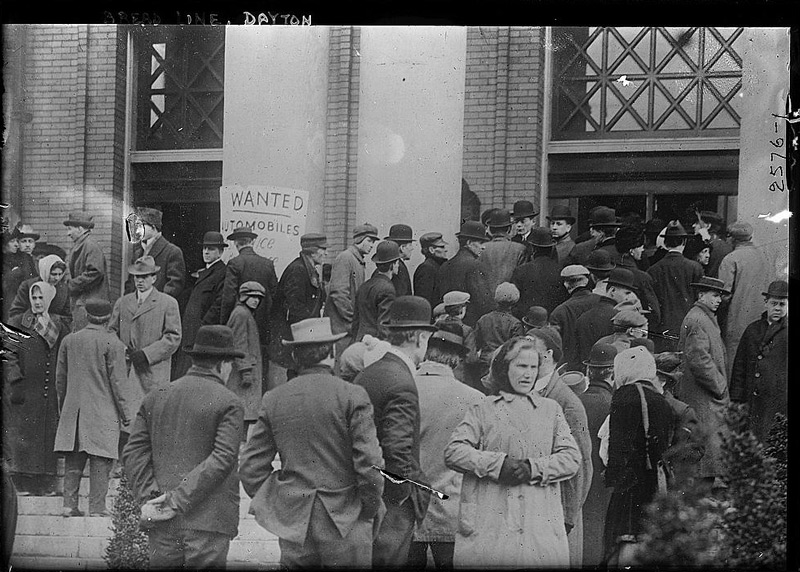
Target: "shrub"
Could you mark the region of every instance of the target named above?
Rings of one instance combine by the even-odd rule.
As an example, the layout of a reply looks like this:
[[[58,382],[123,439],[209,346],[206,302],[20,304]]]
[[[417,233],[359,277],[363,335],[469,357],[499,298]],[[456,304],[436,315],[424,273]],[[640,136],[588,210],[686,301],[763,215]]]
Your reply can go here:
[[[112,536],[106,548],[104,558],[110,570],[143,570],[148,568],[149,559],[148,552],[148,537],[139,527],[139,520],[140,508],[123,471],[120,481],[118,491],[112,510]]]

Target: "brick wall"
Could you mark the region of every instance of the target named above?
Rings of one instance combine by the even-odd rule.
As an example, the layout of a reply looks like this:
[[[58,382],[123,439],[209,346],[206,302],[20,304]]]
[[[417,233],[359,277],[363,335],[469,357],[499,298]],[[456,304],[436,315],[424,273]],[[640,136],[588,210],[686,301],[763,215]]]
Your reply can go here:
[[[540,188],[544,73],[544,28],[506,27],[496,28],[469,27],[467,31],[465,98],[463,177],[481,201],[481,210],[502,206],[510,209],[514,201],[524,198],[538,205]]]

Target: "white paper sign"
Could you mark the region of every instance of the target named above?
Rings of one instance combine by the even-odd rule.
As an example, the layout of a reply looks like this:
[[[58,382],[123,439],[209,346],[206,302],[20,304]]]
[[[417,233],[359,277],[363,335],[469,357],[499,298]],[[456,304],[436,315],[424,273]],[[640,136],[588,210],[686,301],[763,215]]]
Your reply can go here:
[[[255,252],[273,261],[278,278],[292,260],[297,257],[300,250],[300,236],[305,233],[308,204],[308,191],[286,188],[256,185],[248,186],[231,185],[220,187],[220,230],[225,238],[239,226],[245,225],[258,235],[253,244]],[[224,251],[223,259],[227,261],[238,254],[231,241],[227,242],[231,246]]]

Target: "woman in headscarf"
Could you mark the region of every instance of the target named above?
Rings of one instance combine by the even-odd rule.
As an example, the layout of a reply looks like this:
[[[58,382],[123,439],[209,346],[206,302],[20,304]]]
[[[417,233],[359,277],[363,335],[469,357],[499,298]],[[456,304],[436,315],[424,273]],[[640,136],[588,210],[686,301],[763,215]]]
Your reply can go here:
[[[671,441],[673,429],[673,418],[671,408],[662,394],[662,385],[656,381],[657,373],[654,357],[644,346],[636,346],[618,353],[614,359],[614,383],[617,388],[613,394],[608,421],[608,446],[606,459],[605,484],[613,489],[606,516],[605,527],[605,542],[606,558],[610,566],[624,566],[630,564],[629,560],[643,530],[644,509],[654,498],[658,490],[657,465]],[[645,411],[647,415],[649,440],[645,435]],[[606,455],[601,444],[601,459]],[[601,439],[605,431],[601,426]]]
[[[56,494],[57,455],[53,452],[55,436],[58,423],[58,408],[55,378],[58,348],[62,338],[68,331],[61,320],[53,318],[48,312],[56,293],[56,288],[44,281],[37,281],[31,285],[29,292],[30,308],[10,322],[26,336],[15,335],[14,340],[7,349],[6,380],[5,418],[3,424],[3,450],[16,486],[21,494],[52,496]]]
[[[518,335],[504,343],[497,351],[490,368],[496,390],[467,411],[465,418],[455,430],[445,452],[445,462],[448,468],[463,473],[458,525],[454,554],[454,566],[486,568],[505,567],[517,568],[569,566],[569,550],[559,483],[574,476],[579,468],[581,455],[560,407],[555,401],[541,397],[533,389],[538,374],[539,358],[534,341]]]
[[[60,319],[66,326],[70,325],[71,317],[68,286],[64,279],[67,269],[66,263],[57,255],[48,255],[41,258],[38,263],[39,277],[26,280],[21,284],[17,291],[10,308],[8,318],[12,320],[30,309],[30,288],[35,282],[42,281],[48,283],[56,288],[56,293],[50,305],[48,312],[51,317]]]

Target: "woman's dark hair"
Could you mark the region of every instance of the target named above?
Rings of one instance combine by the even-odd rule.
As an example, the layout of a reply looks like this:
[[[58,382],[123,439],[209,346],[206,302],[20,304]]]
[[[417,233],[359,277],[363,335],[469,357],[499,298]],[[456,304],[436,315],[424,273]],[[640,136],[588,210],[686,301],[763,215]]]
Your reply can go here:
[[[62,261],[58,261],[54,262],[50,268],[50,272],[54,269],[60,268],[62,271],[66,271],[67,267],[66,263]]]
[[[515,392],[511,386],[508,375],[508,370],[511,362],[524,350],[533,350],[538,354],[535,341],[529,337],[523,336],[516,336],[504,343],[497,351],[492,360],[490,367],[490,371],[495,389],[493,393],[497,394],[501,390],[511,393]]]
[[[333,345],[332,343],[323,343],[317,344],[300,345],[293,348],[292,353],[294,361],[300,369],[311,367],[319,363],[328,357],[331,353]]]

